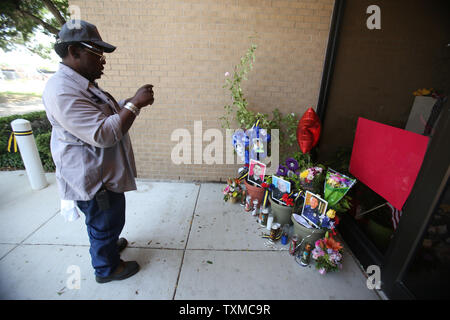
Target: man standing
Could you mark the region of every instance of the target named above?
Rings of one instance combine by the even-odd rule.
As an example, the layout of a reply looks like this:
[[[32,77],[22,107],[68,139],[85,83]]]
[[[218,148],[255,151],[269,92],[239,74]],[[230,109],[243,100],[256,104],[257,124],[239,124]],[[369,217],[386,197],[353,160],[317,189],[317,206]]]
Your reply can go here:
[[[104,54],[113,52],[116,48],[102,40],[96,26],[81,20],[67,22],[61,29],[58,35],[55,50],[62,59],[58,70],[49,80],[43,93],[43,101],[49,121],[52,125],[51,150],[56,169],[56,175],[61,199],[74,201],[85,215],[88,234],[90,242],[90,252],[97,282],[101,283],[129,278],[140,270],[136,261],[123,262],[120,258],[119,252],[127,246],[127,240],[119,237],[125,222],[125,199],[124,192],[136,189],[135,179],[136,175],[134,156],[128,131],[142,108],[154,102],[153,85],[145,85],[137,90],[133,97],[117,102],[110,94],[100,89],[95,81],[101,77],[106,62]]]

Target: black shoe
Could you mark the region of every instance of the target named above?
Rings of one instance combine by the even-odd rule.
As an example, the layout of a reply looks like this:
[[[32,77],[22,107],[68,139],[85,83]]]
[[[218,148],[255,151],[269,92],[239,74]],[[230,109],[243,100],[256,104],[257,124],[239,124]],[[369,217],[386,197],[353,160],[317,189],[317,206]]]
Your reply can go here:
[[[129,261],[125,262],[121,260],[120,259],[120,263],[116,270],[109,276],[105,277],[102,277],[96,276],[96,282],[99,283],[105,283],[116,280],[123,280],[128,278],[132,276],[138,272],[139,270],[139,266],[136,261]]]
[[[117,246],[119,253],[124,250],[127,246],[128,245],[128,241],[124,238],[120,238],[117,242]]]

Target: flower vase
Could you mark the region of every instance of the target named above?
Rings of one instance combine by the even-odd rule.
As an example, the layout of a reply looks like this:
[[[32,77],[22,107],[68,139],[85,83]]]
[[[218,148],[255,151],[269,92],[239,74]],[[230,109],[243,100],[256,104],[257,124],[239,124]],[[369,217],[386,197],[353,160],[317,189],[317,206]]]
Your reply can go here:
[[[294,231],[293,233],[303,240],[304,238],[306,243],[307,242],[313,244],[318,240],[325,237],[326,230],[314,228],[307,228],[302,225],[296,221],[293,215],[291,216],[291,220],[293,223]]]
[[[265,190],[265,188],[264,188],[250,184],[248,183],[246,179],[245,178],[244,183],[247,191],[247,195],[250,195],[251,199],[251,203],[253,203],[254,200],[258,200],[258,208],[262,202],[264,196]]]
[[[291,220],[291,216],[294,210],[294,206],[284,206],[280,204],[279,204],[270,197],[269,196],[269,200],[271,204],[271,209],[274,216],[275,221],[281,224],[282,225],[288,224],[292,224]]]

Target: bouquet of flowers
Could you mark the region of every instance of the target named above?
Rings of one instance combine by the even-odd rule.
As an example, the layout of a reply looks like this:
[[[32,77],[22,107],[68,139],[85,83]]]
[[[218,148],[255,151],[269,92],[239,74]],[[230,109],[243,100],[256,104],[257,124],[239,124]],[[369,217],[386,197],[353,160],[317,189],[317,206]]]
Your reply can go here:
[[[356,179],[352,179],[329,168],[327,172],[324,187],[324,197],[330,206],[336,205],[345,195],[352,186],[356,183]]]
[[[342,267],[343,249],[342,244],[330,237],[327,232],[324,238],[317,240],[315,244],[315,247],[312,251],[312,257],[316,262],[316,269],[318,269],[320,274],[324,274],[328,272],[339,271]]]
[[[323,179],[321,179],[323,176],[324,168],[320,166],[315,166],[302,171],[299,175],[300,181],[303,189],[316,193],[319,193],[320,189],[320,184]]]
[[[238,179],[227,179],[227,185],[224,189],[223,191],[224,197],[224,201],[228,201],[229,200],[233,203],[235,203],[239,201],[241,201],[243,195],[243,191]]]

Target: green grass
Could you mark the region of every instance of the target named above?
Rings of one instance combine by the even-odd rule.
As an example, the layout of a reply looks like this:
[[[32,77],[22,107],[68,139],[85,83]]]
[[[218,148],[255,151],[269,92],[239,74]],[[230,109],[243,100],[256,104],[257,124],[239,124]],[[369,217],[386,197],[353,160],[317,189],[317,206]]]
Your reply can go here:
[[[28,101],[28,100],[36,98],[41,98],[42,96],[41,94],[28,92],[22,92],[2,91],[4,92],[0,92],[0,103],[13,103],[11,104],[18,103]]]
[[[5,97],[13,95],[15,96],[32,97],[42,97],[42,95],[37,93],[23,92],[18,92],[6,91],[2,91],[4,92],[0,92],[0,97]]]

